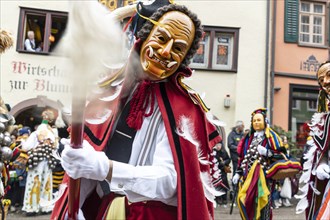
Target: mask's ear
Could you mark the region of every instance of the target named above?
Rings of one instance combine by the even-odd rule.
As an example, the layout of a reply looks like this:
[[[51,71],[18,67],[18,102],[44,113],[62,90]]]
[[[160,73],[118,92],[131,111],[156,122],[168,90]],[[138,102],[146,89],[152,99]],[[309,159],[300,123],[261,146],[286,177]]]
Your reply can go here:
[[[158,9],[166,5],[168,5],[172,3],[168,0],[155,0],[153,3],[149,4],[140,2],[136,5],[136,9],[138,13],[134,16],[131,27],[133,32],[136,37],[139,30],[140,30],[146,21],[145,19],[140,16],[141,15],[148,18],[154,14]]]

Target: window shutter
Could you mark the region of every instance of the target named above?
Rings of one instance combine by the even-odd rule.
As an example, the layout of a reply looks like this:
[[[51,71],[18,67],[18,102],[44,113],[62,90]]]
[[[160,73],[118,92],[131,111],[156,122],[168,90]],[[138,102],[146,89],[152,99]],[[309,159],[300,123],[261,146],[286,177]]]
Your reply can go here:
[[[299,9],[299,0],[285,0],[285,15],[284,34],[284,41],[290,43],[296,43],[298,40],[298,29],[299,21],[298,23]]]

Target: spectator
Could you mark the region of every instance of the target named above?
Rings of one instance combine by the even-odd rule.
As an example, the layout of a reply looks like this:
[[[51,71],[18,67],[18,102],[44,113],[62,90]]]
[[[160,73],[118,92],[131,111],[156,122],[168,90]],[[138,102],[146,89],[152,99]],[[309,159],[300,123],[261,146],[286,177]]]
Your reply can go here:
[[[227,194],[230,187],[229,186],[227,175],[227,174],[231,172],[231,169],[230,164],[231,160],[226,150],[222,146],[222,144],[217,144],[212,150],[216,152],[216,156],[215,156],[218,161],[218,167],[221,171],[221,177],[223,185],[218,187],[217,189],[220,191],[224,192],[224,194],[220,196],[216,197],[216,201],[218,205],[222,205],[225,209],[227,206],[227,200],[228,196]]]
[[[235,127],[233,127],[231,132],[229,133],[228,138],[228,147],[230,154],[231,159],[233,164],[233,173],[235,173],[237,169],[238,158],[237,147],[239,142],[242,138],[244,134],[244,125],[243,121],[239,120],[236,123]]]
[[[22,208],[23,206],[23,202],[25,190],[26,181],[27,177],[27,171],[24,167],[23,169],[16,168],[16,173],[18,181],[18,189],[17,187],[18,193],[17,191],[18,198],[17,203],[18,201],[18,207]]]
[[[36,52],[34,51],[36,51],[36,47],[35,36],[34,31],[28,31],[27,34],[27,39],[25,41],[25,49],[28,51]]]

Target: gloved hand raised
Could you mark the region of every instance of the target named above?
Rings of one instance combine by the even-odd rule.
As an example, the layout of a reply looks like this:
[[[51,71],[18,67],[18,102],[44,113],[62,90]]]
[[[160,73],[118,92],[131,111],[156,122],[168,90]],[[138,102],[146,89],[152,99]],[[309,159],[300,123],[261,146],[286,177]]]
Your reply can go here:
[[[316,175],[318,179],[322,180],[329,179],[330,177],[330,168],[328,164],[324,162],[322,163],[320,163],[318,167],[316,169]]]
[[[238,182],[240,178],[240,175],[237,173],[233,176],[232,181],[235,186]]]
[[[100,151],[96,151],[88,142],[84,140],[81,148],[75,149],[70,146],[70,139],[62,139],[61,143],[65,146],[62,152],[61,163],[64,169],[69,176],[74,179],[77,179],[82,177],[88,179],[92,179],[101,181],[106,179],[107,175],[108,175],[109,169],[110,164],[108,159],[104,152]]]

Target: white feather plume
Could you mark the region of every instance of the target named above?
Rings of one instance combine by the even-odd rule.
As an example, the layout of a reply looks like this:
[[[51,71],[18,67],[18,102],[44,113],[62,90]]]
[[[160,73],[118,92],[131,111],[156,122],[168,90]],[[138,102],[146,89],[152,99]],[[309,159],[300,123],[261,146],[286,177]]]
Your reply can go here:
[[[179,124],[177,129],[176,130],[177,134],[190,142],[198,148],[199,148],[200,144],[199,143],[196,139],[195,128],[194,130],[193,124],[189,118],[185,116],[181,116],[179,120]],[[198,152],[200,152],[199,150]]]
[[[312,134],[320,136],[322,136],[324,132],[322,128],[325,122],[325,117],[326,113],[314,113],[311,120],[309,124],[310,129]]]
[[[304,170],[299,180],[299,183],[305,183],[309,182],[311,175],[312,175],[313,165],[314,154],[315,154],[317,148],[313,140],[309,140],[308,143],[311,146],[309,150],[304,154],[303,158],[306,159],[306,160],[303,166],[303,170]]]
[[[112,87],[116,87],[121,84],[123,83],[124,79],[124,78],[120,79],[119,79],[112,82],[111,85]]]
[[[312,142],[311,145],[311,148],[305,153],[303,158],[309,160],[313,160],[313,157],[315,152],[317,148],[314,142]],[[312,144],[313,143],[313,146]]]
[[[308,190],[309,184],[305,184],[305,185],[299,188],[299,191],[303,193],[301,194],[304,194],[308,192]]]
[[[307,170],[312,168],[313,162],[312,164],[312,159],[308,159],[310,160],[305,161],[303,166],[304,170]]]
[[[213,203],[214,207],[216,207],[215,197],[223,195],[223,192],[219,191],[217,191],[214,187],[212,183],[211,177],[208,172],[201,172],[200,175],[201,180],[203,185],[204,193],[205,197],[211,202]]]
[[[179,120],[178,126],[176,130],[176,131],[178,135],[192,143],[196,148],[197,153],[199,162],[204,165],[206,165],[210,164],[207,157],[205,155],[204,157],[204,152],[201,150],[200,145],[196,137],[195,130],[193,124],[189,118],[185,116],[181,116]]]
[[[98,98],[102,101],[103,101],[107,102],[115,100],[119,95],[121,91],[122,86],[117,86],[117,87],[114,94],[110,95],[110,96]]]
[[[299,180],[299,183],[307,183],[310,179],[311,174],[311,170],[307,170],[303,172]]]
[[[299,200],[307,196],[307,191],[305,194],[301,194],[297,195],[298,194],[294,195],[295,198]],[[307,183],[306,185],[308,185]]]
[[[302,193],[294,195],[295,198],[297,199],[301,199],[307,196],[309,187],[309,183],[304,184],[302,187],[299,187],[299,191]]]
[[[209,122],[217,126],[225,127],[226,125],[225,123],[221,121],[217,118],[209,111],[206,113],[206,117]]]
[[[65,34],[57,48],[56,52],[67,58],[62,64],[62,68],[70,78],[75,90],[73,96],[79,105],[71,107],[73,110],[82,107],[85,102],[86,96],[90,91],[92,86],[94,86],[98,76],[109,71],[107,67],[116,64],[126,62],[128,57],[128,50],[124,47],[126,38],[120,26],[118,19],[118,15],[113,14],[103,5],[97,1],[69,1],[69,16],[68,23]],[[74,113],[72,116],[72,124],[76,121],[80,122],[81,118],[76,118]]]
[[[313,182],[309,182],[309,186],[310,185],[312,190],[313,190],[316,195],[320,195],[322,193],[320,191],[315,188],[317,187],[315,187]]]
[[[201,150],[198,154],[198,158],[200,163],[204,165],[208,165],[212,163],[209,161],[208,160],[204,155],[203,157],[203,153]]]
[[[305,211],[305,210],[308,206],[309,203],[308,202],[307,198],[305,197],[301,199],[298,203],[296,207],[296,214],[300,214]]]
[[[103,66],[102,61],[105,60],[115,63],[122,63],[124,51],[123,44],[124,46],[124,35],[122,32],[118,21],[103,5],[96,1],[70,1],[70,9],[68,26],[64,41],[61,42],[60,48],[70,59],[73,65],[79,65],[74,67],[75,69],[82,65],[81,71],[89,73],[93,77],[95,77],[95,66]],[[112,60],[109,59],[109,54],[112,54]]]
[[[102,114],[95,115],[95,118],[86,118],[86,122],[88,122],[90,124],[99,124],[103,123],[107,120],[108,120],[112,113],[113,112],[109,109],[104,109],[102,113]]]

